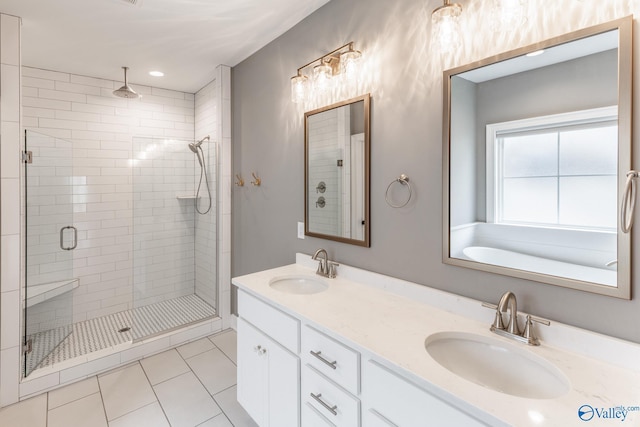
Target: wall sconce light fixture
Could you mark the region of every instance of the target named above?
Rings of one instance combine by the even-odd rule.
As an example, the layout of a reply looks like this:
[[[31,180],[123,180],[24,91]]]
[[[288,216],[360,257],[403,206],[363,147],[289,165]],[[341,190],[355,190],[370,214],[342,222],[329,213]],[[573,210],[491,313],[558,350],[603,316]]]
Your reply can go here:
[[[459,23],[459,18],[462,12],[462,5],[455,3],[451,3],[450,0],[444,0],[444,5],[437,8],[432,12],[432,29],[434,42],[440,47],[443,52],[451,52],[461,47],[461,31]]]
[[[357,78],[357,70],[359,61],[361,57],[361,52],[354,49],[353,42],[350,42],[298,68],[295,76],[291,78],[291,100],[295,103],[302,103],[308,100],[316,94],[322,94],[332,89],[339,76],[347,80],[347,84]],[[311,70],[311,78],[307,77],[303,72]]]

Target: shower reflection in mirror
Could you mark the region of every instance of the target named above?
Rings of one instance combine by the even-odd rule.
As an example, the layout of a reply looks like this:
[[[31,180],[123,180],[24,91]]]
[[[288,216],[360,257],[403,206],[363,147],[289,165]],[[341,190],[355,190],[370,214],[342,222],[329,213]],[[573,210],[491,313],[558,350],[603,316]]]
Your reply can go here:
[[[305,191],[306,235],[325,238],[364,246],[368,246],[368,180],[369,158],[369,95],[364,96],[305,113],[305,153],[306,159],[305,170],[306,180]]]

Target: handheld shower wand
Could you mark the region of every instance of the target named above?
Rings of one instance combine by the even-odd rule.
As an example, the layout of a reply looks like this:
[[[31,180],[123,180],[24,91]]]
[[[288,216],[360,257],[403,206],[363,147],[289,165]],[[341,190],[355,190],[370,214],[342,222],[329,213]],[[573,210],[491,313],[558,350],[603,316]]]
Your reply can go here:
[[[189,143],[188,146],[191,151],[196,154],[200,167],[204,167],[200,152],[202,149],[201,150],[201,145],[204,140],[204,139],[194,143]]]
[[[204,154],[201,145],[205,140],[209,141],[211,137],[207,136],[197,142],[188,144],[189,149],[196,155],[200,166],[200,177],[194,201],[194,206],[197,212],[202,215],[207,214],[210,210],[212,206],[211,193],[208,180],[204,158]],[[208,208],[203,212],[199,210],[198,203],[198,199],[203,177],[204,175],[209,201]]]

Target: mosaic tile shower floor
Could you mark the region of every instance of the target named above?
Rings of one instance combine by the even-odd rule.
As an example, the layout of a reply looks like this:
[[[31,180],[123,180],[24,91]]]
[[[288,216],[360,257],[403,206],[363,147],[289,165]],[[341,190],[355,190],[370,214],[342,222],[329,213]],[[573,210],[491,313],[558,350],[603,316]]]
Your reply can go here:
[[[136,308],[81,322],[72,325],[72,333],[68,334],[68,327],[62,327],[38,333],[31,336],[33,340],[33,349],[26,357],[26,368],[28,373],[36,369],[45,367],[86,354],[170,330],[216,316],[216,310],[198,296],[194,294]],[[50,352],[55,342],[59,342],[64,335],[69,335],[56,347]],[[122,332],[118,332],[124,328],[131,328]]]

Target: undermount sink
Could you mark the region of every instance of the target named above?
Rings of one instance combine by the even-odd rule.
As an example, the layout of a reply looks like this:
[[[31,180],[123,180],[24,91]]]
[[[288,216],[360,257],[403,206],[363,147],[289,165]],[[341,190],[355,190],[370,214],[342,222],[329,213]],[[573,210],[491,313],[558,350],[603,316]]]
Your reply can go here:
[[[426,350],[436,362],[453,373],[467,380],[495,391],[515,396],[536,399],[552,399],[566,394],[570,388],[568,379],[557,367],[527,350],[497,340],[475,334],[452,332],[444,332],[431,335],[424,341]]]
[[[314,276],[300,275],[295,275],[291,276],[285,276],[273,278],[269,283],[270,287],[279,291],[287,293],[308,295],[322,292],[328,289],[328,284],[323,280]]]

